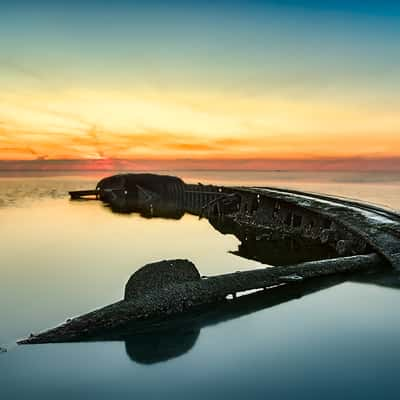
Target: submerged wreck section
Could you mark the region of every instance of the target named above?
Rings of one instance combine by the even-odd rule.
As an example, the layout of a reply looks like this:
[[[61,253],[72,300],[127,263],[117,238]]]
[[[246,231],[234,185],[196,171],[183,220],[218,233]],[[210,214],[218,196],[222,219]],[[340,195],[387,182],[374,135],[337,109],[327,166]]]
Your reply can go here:
[[[125,213],[136,212],[146,217],[181,218],[186,212],[207,219],[216,229],[223,233],[235,234],[241,242],[237,255],[277,266],[207,277],[202,277],[196,267],[188,260],[168,260],[146,265],[133,274],[126,285],[124,299],[116,303],[73,319],[55,328],[22,340],[20,344],[97,340],[107,337],[119,337],[128,328],[129,334],[141,332],[148,327],[154,329],[160,322],[171,321],[182,315],[201,312],[230,301],[234,308],[238,293],[265,289],[265,296],[270,295],[277,287],[294,285],[300,287],[307,281],[318,277],[368,272],[390,268],[396,271],[400,270],[400,217],[397,213],[373,206],[342,199],[274,188],[236,187],[196,184],[187,184],[175,177],[146,174],[124,174],[103,179],[93,191],[70,192],[72,199],[94,196],[108,205],[112,211]],[[287,253],[287,258],[279,257],[279,251]]]
[[[205,308],[211,305],[227,301],[227,296],[231,295],[235,298],[238,293],[255,289],[264,289],[279,286],[283,284],[296,284],[317,277],[347,273],[374,271],[382,266],[382,258],[375,254],[365,255],[318,261],[283,267],[266,268],[200,278],[198,271],[189,260],[168,260],[146,265],[133,274],[126,286],[125,299],[108,306],[73,319],[60,326],[37,335],[32,335],[28,338],[19,342],[19,344],[26,344],[81,341],[86,340],[99,340],[105,335],[116,330],[122,329],[126,324],[130,324],[132,332],[141,332],[145,324],[167,316],[175,316],[193,310]],[[136,329],[132,328],[132,324],[136,324]],[[155,282],[152,288],[150,282]]]
[[[224,220],[223,224],[231,226],[235,232],[240,232],[242,242],[246,241],[246,236],[253,235],[257,238],[275,243],[294,239],[303,243],[316,244],[331,248],[329,257],[336,256],[348,256],[376,252],[380,254],[396,269],[400,269],[400,215],[392,211],[350,200],[283,189],[259,187],[240,187],[194,184],[187,184],[178,177],[150,174],[122,174],[102,179],[93,191],[70,192],[71,198],[81,198],[93,194],[117,212],[137,212],[146,217],[181,218],[185,212],[213,220]]]

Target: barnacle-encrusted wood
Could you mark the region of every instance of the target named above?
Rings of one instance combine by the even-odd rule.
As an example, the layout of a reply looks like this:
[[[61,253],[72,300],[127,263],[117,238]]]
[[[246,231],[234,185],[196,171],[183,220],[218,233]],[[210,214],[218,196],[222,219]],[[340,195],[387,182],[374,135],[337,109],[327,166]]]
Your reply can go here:
[[[150,292],[157,291],[169,286],[187,282],[199,280],[200,276],[199,272],[193,263],[187,260],[181,259],[177,259],[173,260],[165,260],[148,264],[141,268],[132,275],[126,285],[124,300],[130,300],[141,297]]]

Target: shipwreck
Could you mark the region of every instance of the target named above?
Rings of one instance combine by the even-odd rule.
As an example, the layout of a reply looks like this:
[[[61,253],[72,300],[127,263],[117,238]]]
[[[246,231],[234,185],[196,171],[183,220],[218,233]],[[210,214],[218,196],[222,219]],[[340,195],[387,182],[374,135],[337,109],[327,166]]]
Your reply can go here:
[[[310,283],[329,277],[337,282],[347,279],[362,279],[359,274],[387,272],[396,281],[400,267],[400,215],[392,210],[348,199],[284,189],[265,187],[222,186],[201,184],[188,184],[177,177],[149,174],[121,174],[102,179],[95,189],[70,192],[71,200],[99,199],[115,212],[138,213],[147,218],[181,218],[186,212],[207,219],[219,232],[236,234],[241,243],[237,253],[242,257],[254,259],[274,266],[214,276],[203,276],[189,260],[166,260],[146,265],[135,272],[126,284],[124,298],[118,302],[69,320],[57,327],[21,340],[18,344],[27,344],[115,339],[180,325],[184,320],[196,325],[213,311],[212,321],[227,314],[233,316],[268,306],[278,290],[285,290],[284,300],[289,300],[288,291],[295,287],[297,293],[310,287]],[[251,295],[236,297],[242,292],[263,290],[256,295],[257,301],[243,300]],[[141,351],[130,341],[131,352]],[[277,257],[277,252],[284,253],[285,257]]]

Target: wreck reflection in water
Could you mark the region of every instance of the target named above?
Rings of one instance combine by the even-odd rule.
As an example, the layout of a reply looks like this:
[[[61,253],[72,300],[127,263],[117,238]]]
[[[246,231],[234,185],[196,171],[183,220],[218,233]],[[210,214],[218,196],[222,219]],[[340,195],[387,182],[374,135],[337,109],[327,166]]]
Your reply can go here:
[[[287,285],[268,290],[268,295],[263,291],[245,295],[233,300],[229,300],[215,305],[212,309],[208,308],[201,309],[166,319],[155,320],[141,325],[139,334],[137,324],[133,326],[126,325],[123,329],[116,330],[103,336],[96,337],[94,341],[125,341],[126,351],[131,360],[143,364],[150,364],[164,361],[181,356],[190,350],[195,344],[203,327],[214,325],[284,303],[332,286],[344,281],[341,277],[318,279],[314,282],[308,282],[304,285]]]
[[[268,290],[268,294],[264,291],[259,291],[255,293],[245,295],[233,300],[226,300],[225,302],[216,304],[212,309],[208,308],[178,316],[172,319],[156,321],[143,328],[143,332],[139,334],[130,334],[128,326],[124,332],[115,333],[109,336],[102,337],[101,340],[124,340],[127,353],[131,360],[140,363],[148,364],[166,361],[184,354],[190,350],[196,343],[202,328],[224,322],[287,302],[343,282],[343,278],[335,277],[331,278],[318,279],[314,282],[308,282],[304,285],[288,285]]]
[[[155,218],[174,219],[179,220],[184,216],[185,212],[184,208],[178,203],[170,199],[166,200],[160,199],[154,202],[141,204],[140,205],[135,202],[131,203],[129,199],[119,199],[119,201],[116,201],[109,204],[109,206],[112,212],[125,214],[136,213],[145,218]]]
[[[231,234],[237,237],[240,242],[238,250],[230,252],[244,258],[270,265],[289,265],[307,261],[311,261],[337,257],[336,251],[327,244],[322,244],[318,241],[301,237],[286,237],[263,230],[243,226],[228,216],[208,214],[207,218],[213,228],[223,234]],[[125,214],[136,213],[145,218],[181,219],[186,212],[197,215],[202,219],[202,211],[200,206],[197,210],[192,209],[188,211],[185,207],[184,197],[174,194],[160,194],[149,196],[128,193],[113,191],[107,200],[106,204],[113,212]]]
[[[231,251],[231,253],[244,258],[257,261],[269,265],[290,265],[308,261],[320,260],[329,258],[333,258],[337,256],[336,251],[329,246],[319,243],[313,240],[299,237],[285,238],[271,238],[267,235],[260,232],[254,232],[250,229],[244,229],[233,221],[222,216],[221,218],[213,218],[209,220],[210,224],[219,232],[225,234],[232,234],[236,236],[240,242],[237,251]]]
[[[205,307],[180,315],[145,322],[141,325],[127,325],[117,330],[95,337],[93,341],[124,341],[127,355],[133,361],[140,364],[154,364],[182,356],[194,347],[200,335],[201,329],[279,305],[331,287],[349,280],[363,283],[380,285],[400,289],[400,281],[397,274],[389,272],[381,272],[371,275],[340,275],[318,278],[298,284],[288,284],[244,295],[215,304],[212,308]],[[300,239],[272,239],[266,235],[244,229],[229,218],[211,216],[208,220],[217,231],[223,234],[233,234],[241,241],[237,250],[230,252],[238,256],[270,265],[288,265],[301,262],[335,257],[337,253],[331,248],[312,240]],[[164,218],[181,219],[185,213],[183,205],[171,199],[159,199],[155,202],[138,204],[122,198],[108,205],[114,213],[137,213],[146,218]]]
[[[307,281],[300,285],[290,284],[241,296],[215,305],[212,309],[206,308],[194,311],[166,319],[154,320],[142,325],[138,333],[138,325],[132,326],[128,325],[121,329],[96,337],[93,341],[124,341],[127,355],[133,361],[140,364],[152,364],[167,361],[181,356],[190,351],[195,345],[199,337],[202,328],[221,323],[282,304],[329,288],[342,283],[347,280],[369,284],[379,285],[396,289],[400,289],[400,281],[398,275],[390,272],[384,273],[380,272],[372,275],[335,276],[325,277]]]

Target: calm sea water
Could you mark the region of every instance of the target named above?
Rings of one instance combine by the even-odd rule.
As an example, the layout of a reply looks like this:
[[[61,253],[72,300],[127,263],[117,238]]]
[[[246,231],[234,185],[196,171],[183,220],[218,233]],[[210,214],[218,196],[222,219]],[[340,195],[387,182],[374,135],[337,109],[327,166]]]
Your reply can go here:
[[[8,347],[9,351],[0,355],[0,399],[163,399],[262,399],[266,398],[289,399],[315,398],[334,399],[399,399],[398,372],[400,368],[400,285],[396,279],[384,280],[377,276],[344,282],[332,280],[320,281],[298,293],[283,291],[274,295],[273,300],[256,299],[235,315],[209,318],[186,330],[143,342],[128,340],[123,341],[15,347],[17,339],[60,323],[66,319],[121,299],[127,278],[138,268],[151,261],[170,258],[188,258],[194,262],[202,274],[208,275],[263,266],[255,261],[243,259],[230,253],[238,248],[239,242],[234,236],[220,234],[205,220],[188,215],[179,220],[144,219],[136,215],[113,214],[99,202],[72,202],[68,200],[67,190],[92,188],[102,175],[60,173],[56,176],[34,172],[14,175],[4,174],[0,177],[0,320],[0,345]],[[193,171],[176,172],[188,182],[265,185],[295,188],[356,198],[400,210],[400,174],[372,173],[321,173]],[[166,347],[170,350],[169,360],[161,355]]]

